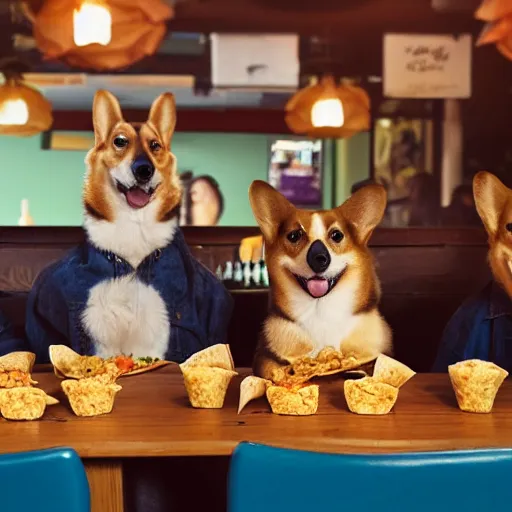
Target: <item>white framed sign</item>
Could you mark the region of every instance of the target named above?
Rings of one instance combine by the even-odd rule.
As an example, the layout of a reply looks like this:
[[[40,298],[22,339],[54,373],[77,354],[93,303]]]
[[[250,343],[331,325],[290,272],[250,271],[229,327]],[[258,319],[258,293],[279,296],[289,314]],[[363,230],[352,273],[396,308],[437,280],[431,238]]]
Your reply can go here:
[[[393,98],[416,98],[420,99],[441,98],[459,98],[463,99],[471,97],[471,63],[472,41],[471,35],[465,34],[457,37],[450,35],[391,34],[386,34],[384,38],[383,51],[383,87],[385,96]]]
[[[299,37],[295,34],[227,34],[213,33],[211,37],[211,70],[212,86],[217,87],[256,87],[297,88],[299,81]]]

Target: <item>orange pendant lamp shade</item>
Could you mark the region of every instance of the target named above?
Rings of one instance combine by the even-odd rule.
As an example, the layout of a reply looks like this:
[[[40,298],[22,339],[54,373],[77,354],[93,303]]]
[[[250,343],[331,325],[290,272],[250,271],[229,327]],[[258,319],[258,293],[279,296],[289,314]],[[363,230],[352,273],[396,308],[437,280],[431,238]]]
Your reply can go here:
[[[173,17],[173,9],[160,0],[46,0],[41,8],[33,17],[33,32],[38,48],[47,60],[63,60],[73,67],[103,71],[125,68],[156,52],[167,31],[166,21]]]
[[[324,76],[319,83],[305,88],[299,91],[290,99],[285,107],[285,120],[290,130],[297,134],[301,134],[316,138],[347,138],[359,132],[370,129],[370,100],[367,94],[362,88],[352,85],[337,85],[332,76]]]
[[[0,86],[0,135],[31,136],[50,129],[53,122],[51,104],[40,92],[16,79],[7,79],[4,85]]]
[[[475,14],[475,18],[487,22],[477,42],[477,46],[488,44],[495,44],[498,50],[508,59],[512,60],[512,0],[484,0],[478,9]]]

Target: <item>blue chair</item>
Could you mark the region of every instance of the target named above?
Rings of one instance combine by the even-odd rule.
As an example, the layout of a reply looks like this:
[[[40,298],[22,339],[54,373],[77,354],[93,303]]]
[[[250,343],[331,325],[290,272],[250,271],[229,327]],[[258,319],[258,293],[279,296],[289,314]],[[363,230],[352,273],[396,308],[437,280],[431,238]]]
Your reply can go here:
[[[385,512],[452,512],[460,510],[466,512],[508,510],[512,509],[512,450],[458,451],[384,455],[343,455],[306,452],[242,443],[234,451],[231,462],[228,489],[229,512],[328,512],[357,510]]]
[[[90,512],[90,496],[88,482],[84,467],[78,455],[74,450],[67,448],[57,448],[44,450],[0,455],[0,510],[7,512],[11,511],[22,512]]]

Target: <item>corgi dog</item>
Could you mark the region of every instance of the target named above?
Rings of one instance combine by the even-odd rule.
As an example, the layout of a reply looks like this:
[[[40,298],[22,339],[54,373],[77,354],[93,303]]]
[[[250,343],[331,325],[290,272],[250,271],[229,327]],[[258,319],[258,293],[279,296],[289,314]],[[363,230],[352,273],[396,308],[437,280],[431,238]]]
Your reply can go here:
[[[473,189],[476,208],[487,232],[489,245],[488,260],[494,278],[505,290],[509,297],[512,297],[512,190],[507,187],[494,175],[485,171],[481,171],[473,178]]]
[[[156,290],[136,277],[136,268],[153,252],[168,245],[172,240],[178,225],[178,210],[181,199],[181,188],[177,170],[177,160],[169,148],[176,122],[176,110],[174,97],[171,93],[162,94],[152,104],[147,122],[137,124],[125,122],[117,99],[107,91],[101,90],[96,93],[93,104],[94,147],[88,152],[85,160],[87,169],[83,194],[85,213],[84,227],[90,242],[97,248],[123,258],[134,270],[123,277],[99,282],[91,289],[82,318],[87,333],[95,341],[97,355],[106,357],[122,353],[164,358],[169,338],[169,321],[165,303]]]
[[[386,204],[386,193],[382,186],[370,185],[358,191],[339,207],[326,211],[309,211],[298,209],[267,183],[255,180],[249,191],[251,207],[264,238],[266,259],[271,285],[270,312],[265,322],[254,360],[254,374],[273,381],[274,371],[303,357],[315,357],[323,348],[332,347],[340,351],[374,355],[391,351],[391,330],[377,309],[381,292],[372,257],[367,247],[370,236],[383,217]]]

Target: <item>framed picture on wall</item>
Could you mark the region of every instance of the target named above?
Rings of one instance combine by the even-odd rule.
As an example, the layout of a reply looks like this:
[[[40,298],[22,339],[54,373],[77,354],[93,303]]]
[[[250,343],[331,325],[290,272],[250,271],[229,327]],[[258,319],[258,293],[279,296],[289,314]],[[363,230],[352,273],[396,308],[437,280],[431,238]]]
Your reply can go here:
[[[270,138],[269,143],[269,157],[268,182],[294,205],[298,207],[312,209],[321,209],[323,201],[323,173],[324,145],[321,140],[316,140],[282,137],[284,138]]]

